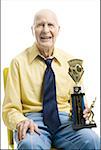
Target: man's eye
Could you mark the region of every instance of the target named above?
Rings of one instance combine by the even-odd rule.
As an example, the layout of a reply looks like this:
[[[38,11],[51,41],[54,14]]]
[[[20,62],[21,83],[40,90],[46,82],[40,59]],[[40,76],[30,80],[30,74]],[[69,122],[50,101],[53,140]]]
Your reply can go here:
[[[48,23],[48,26],[53,27],[54,25],[50,23]]]
[[[43,24],[39,23],[41,24],[37,24],[37,27],[41,27],[45,25]]]

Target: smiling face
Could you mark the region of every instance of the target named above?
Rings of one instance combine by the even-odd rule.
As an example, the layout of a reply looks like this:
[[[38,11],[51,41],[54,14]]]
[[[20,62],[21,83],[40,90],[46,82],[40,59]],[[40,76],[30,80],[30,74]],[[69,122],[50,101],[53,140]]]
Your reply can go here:
[[[54,48],[54,46],[56,39],[57,36],[59,31],[59,28],[56,16],[54,13],[48,10],[44,10],[40,11],[40,12],[36,14],[33,27],[32,28],[35,34],[37,46],[40,50],[49,50]]]

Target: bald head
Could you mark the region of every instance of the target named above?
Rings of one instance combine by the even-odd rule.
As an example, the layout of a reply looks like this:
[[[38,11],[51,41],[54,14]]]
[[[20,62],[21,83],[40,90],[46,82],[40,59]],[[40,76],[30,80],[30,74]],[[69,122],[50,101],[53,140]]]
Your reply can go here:
[[[41,53],[42,55],[43,53],[44,57],[49,56],[52,54],[54,47],[55,42],[59,31],[60,26],[59,28],[58,21],[56,15],[53,11],[46,9],[45,9],[38,11],[35,15],[34,22],[32,27],[32,31],[35,36],[36,40],[36,42],[37,46]],[[47,52],[47,56],[46,54]]]
[[[33,23],[35,26],[37,19],[39,19],[40,16],[48,16],[51,20],[51,17],[58,26],[58,20],[56,14],[52,11],[48,9],[43,9],[39,11],[35,14],[34,21],[34,23]]]

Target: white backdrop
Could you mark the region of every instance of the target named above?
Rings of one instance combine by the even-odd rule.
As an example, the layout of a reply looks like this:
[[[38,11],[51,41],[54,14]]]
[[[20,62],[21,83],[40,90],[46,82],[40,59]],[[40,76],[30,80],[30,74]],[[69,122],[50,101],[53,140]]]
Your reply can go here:
[[[47,8],[53,10],[57,15],[59,19],[60,25],[61,27],[59,36],[56,43],[56,46],[72,54],[78,58],[82,58],[86,62],[85,77],[86,96],[90,104],[96,95],[97,99],[96,101],[94,110],[95,112],[95,120],[98,127],[94,130],[99,136],[100,132],[100,1],[98,0],[50,0],[52,1],[46,0],[2,0],[1,3],[1,40],[1,105],[4,97],[3,82],[3,75],[2,77],[3,68],[9,66],[11,59],[21,52],[26,48],[32,45],[34,41],[31,31],[31,25],[32,25],[35,12],[40,9]],[[1,118],[1,149],[7,149],[6,128]]]

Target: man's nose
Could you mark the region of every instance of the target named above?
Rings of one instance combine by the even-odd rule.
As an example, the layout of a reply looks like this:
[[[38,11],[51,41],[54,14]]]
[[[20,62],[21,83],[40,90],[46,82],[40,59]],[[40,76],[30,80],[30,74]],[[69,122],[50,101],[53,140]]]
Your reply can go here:
[[[49,32],[49,28],[47,24],[45,24],[43,28],[43,30],[45,33]]]

